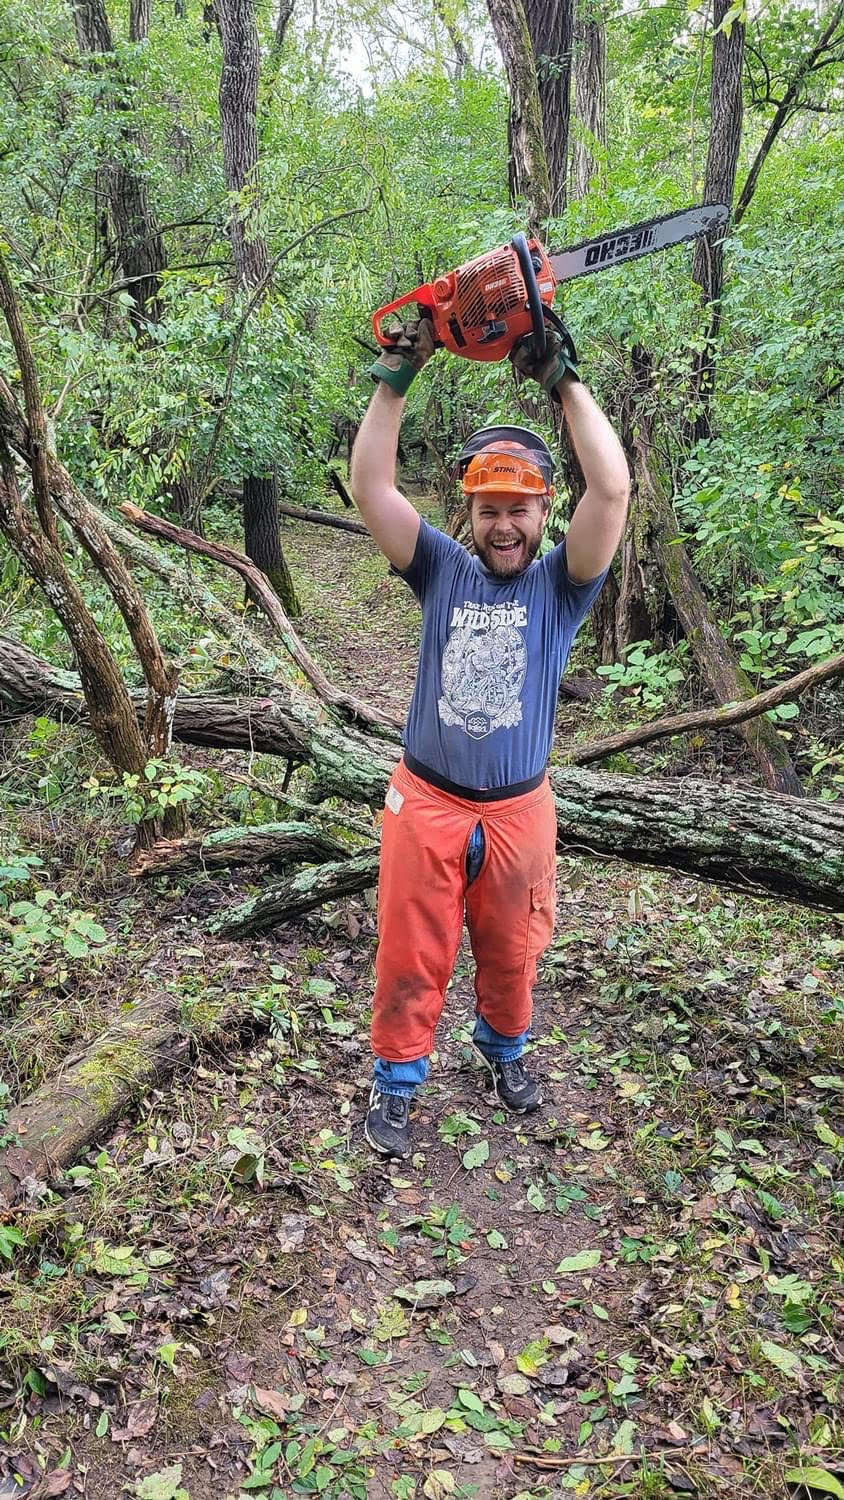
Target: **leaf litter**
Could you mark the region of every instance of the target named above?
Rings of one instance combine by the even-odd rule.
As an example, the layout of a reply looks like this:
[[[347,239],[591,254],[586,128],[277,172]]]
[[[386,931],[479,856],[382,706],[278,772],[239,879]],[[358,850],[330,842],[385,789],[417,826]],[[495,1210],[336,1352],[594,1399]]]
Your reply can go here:
[[[462,952],[442,1023],[440,1055],[414,1113],[414,1161],[393,1166],[371,1159],[359,1135],[370,1071],[365,1026],[375,917],[364,899],[347,903],[353,924],[322,913],[253,947],[202,942],[177,886],[137,913],[136,962],[155,972],[149,942],[161,930],[184,934],[193,962],[169,958],[171,982],[200,992],[229,968],[239,992],[286,989],[277,1027],[250,1046],[206,1056],[93,1149],[54,1199],[22,1216],[4,1277],[0,1495],[84,1494],[91,1500],[239,1500],[248,1496],[400,1497],[607,1495],[652,1494],[835,1496],[842,1489],[842,1367],[835,1339],[842,1317],[844,1170],[841,1152],[840,949],[819,961],[821,919],[739,900],[674,877],[648,876],[649,903],[631,900],[637,877],[628,868],[568,859],[559,937],[542,964],[533,1062],[553,1099],[539,1118],[503,1118],[470,1059],[470,955]]]

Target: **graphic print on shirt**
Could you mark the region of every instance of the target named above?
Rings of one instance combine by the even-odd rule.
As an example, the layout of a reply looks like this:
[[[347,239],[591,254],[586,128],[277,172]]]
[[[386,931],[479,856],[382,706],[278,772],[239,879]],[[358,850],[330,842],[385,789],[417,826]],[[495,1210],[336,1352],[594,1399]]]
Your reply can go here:
[[[521,692],[527,665],[526,645],[519,628],[527,625],[527,609],[514,601],[498,605],[481,605],[466,601],[454,608],[441,665],[442,695],[438,701],[438,712],[443,724],[460,726],[474,739],[484,738],[497,728],[517,726],[522,720]]]

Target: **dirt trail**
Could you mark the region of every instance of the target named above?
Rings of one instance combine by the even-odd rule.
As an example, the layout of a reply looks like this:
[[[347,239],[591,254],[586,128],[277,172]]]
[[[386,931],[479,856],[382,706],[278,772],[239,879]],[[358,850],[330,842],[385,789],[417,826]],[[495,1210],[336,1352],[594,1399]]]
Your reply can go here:
[[[91,1500],[246,1500],[246,1496],[423,1497],[665,1496],[786,1494],[785,1473],[813,1465],[834,1474],[841,1455],[841,1369],[834,1342],[844,1271],[835,1224],[843,1203],[839,1042],[844,934],[834,920],[731,899],[689,882],[581,860],[561,860],[558,935],[540,970],[533,1061],[549,1096],[540,1115],[515,1121],[498,1111],[470,1054],[471,960],[463,950],[449,995],[429,1084],[417,1102],[412,1163],[375,1161],[360,1136],[371,1070],[366,1037],[375,923],[370,903],[354,899],[253,945],[216,944],[195,918],[231,898],[224,881],[166,886],[134,900],[135,936],[122,961],[122,984],[154,978],[175,987],[186,1007],[239,991],[272,1025],[254,1046],[202,1057],[86,1158],[49,1223],[35,1275],[5,1278],[0,1331],[16,1384],[0,1446],[0,1496],[80,1494]],[[298,526],[287,543],[307,606],[301,632],[336,678],[386,707],[407,699],[417,627],[414,607],[365,542]]]

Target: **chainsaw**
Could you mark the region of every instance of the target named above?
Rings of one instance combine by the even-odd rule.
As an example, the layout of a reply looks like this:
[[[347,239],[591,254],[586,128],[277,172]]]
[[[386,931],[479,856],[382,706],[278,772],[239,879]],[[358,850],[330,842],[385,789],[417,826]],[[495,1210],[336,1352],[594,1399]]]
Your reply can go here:
[[[550,255],[538,240],[519,232],[509,243],[478,256],[378,309],[371,318],[375,337],[382,347],[389,348],[392,341],[382,322],[404,306],[416,302],[422,315],[432,319],[435,342],[463,358],[492,362],[505,358],[518,340],[532,332],[539,357],[545,352],[547,322],[566,332],[552,305],[558,283],[611,267],[724,228],[730,211],[724,204],[707,204],[638,223],[625,229],[604,234]]]

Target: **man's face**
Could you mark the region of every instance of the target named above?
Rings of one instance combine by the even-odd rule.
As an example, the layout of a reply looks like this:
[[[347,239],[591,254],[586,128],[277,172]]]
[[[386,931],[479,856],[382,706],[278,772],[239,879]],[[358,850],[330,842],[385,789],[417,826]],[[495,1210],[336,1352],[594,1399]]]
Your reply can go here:
[[[529,496],[505,492],[492,494],[478,493],[472,495],[469,514],[473,540],[477,554],[491,573],[503,579],[517,576],[525,570],[538,552],[547,514],[545,499],[541,496]]]

